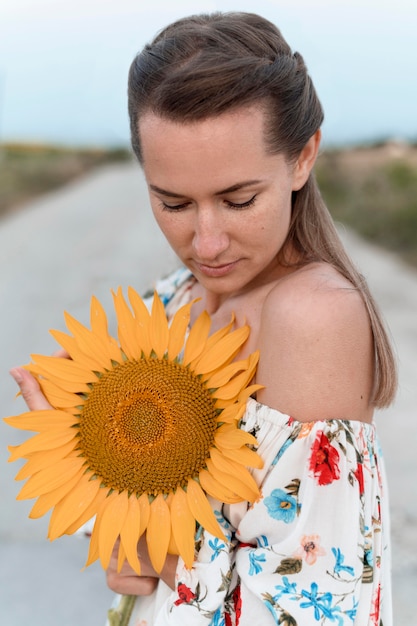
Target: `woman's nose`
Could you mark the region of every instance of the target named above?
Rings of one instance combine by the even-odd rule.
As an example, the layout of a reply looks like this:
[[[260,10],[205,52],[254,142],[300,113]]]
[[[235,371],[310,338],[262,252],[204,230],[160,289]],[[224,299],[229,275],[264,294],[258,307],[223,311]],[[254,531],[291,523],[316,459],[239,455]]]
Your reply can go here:
[[[225,230],[221,217],[216,211],[208,210],[199,210],[196,221],[193,242],[193,248],[200,262],[211,262],[215,260],[225,252],[229,246],[229,238]]]

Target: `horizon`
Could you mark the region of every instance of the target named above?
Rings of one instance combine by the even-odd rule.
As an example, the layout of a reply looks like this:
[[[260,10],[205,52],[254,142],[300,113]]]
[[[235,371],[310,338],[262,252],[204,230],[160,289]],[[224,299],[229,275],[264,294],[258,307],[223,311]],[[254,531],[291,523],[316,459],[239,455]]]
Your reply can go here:
[[[417,117],[415,113],[417,86],[415,63],[417,56],[417,5],[411,0],[397,0],[395,7],[390,0],[337,0],[317,0],[313,7],[308,0],[299,0],[296,7],[291,0],[223,0],[179,0],[173,5],[167,0],[154,0],[152,7],[144,7],[139,0],[118,0],[117,6],[97,0],[73,0],[70,5],[64,0],[3,0],[0,9],[0,143],[38,143],[56,145],[112,148],[129,146],[126,87],[128,68],[133,57],[158,30],[173,20],[191,13],[235,10],[254,11],[276,23],[292,48],[303,55],[324,108],[323,143],[325,147],[375,143],[394,140],[417,142]]]

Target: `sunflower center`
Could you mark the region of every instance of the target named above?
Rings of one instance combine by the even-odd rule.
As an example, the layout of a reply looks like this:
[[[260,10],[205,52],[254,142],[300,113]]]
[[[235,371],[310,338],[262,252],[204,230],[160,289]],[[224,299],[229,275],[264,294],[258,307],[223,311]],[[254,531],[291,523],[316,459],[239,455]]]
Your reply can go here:
[[[83,407],[80,419],[80,449],[89,467],[108,487],[140,494],[144,492],[151,494],[168,493],[180,486],[185,486],[189,478],[196,475],[204,465],[213,442],[217,421],[213,397],[198,377],[178,363],[150,358],[137,361],[128,361],[104,373],[94,385]]]

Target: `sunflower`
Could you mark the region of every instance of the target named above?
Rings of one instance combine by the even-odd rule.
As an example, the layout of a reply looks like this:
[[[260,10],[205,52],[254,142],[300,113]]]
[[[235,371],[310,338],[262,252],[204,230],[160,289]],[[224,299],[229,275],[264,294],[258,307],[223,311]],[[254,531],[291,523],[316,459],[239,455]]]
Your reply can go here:
[[[86,566],[99,559],[104,569],[108,567],[113,548],[119,538],[118,565],[120,569],[125,561],[140,575],[137,543],[145,531],[151,563],[157,572],[161,572],[167,553],[179,554],[190,569],[194,559],[194,540],[197,523],[218,538],[225,539],[206,495],[227,503],[256,500],[259,496],[258,488],[247,467],[262,468],[262,461],[252,447],[257,442],[253,436],[239,429],[238,423],[244,412],[247,399],[260,386],[250,384],[257,366],[258,352],[242,360],[234,360],[249,334],[248,325],[233,330],[234,319],[226,326],[210,335],[211,320],[207,312],[201,313],[188,333],[192,302],[180,307],[169,325],[160,297],[155,292],[151,312],[133,288],[128,289],[129,305],[120,288],[113,296],[118,328],[118,341],[109,334],[106,313],[96,297],[91,300],[90,329],[65,312],[68,333],[52,330],[51,334],[67,352],[70,358],[31,355],[32,362],[26,367],[37,379],[52,409],[29,412],[4,419],[12,427],[39,433],[17,446],[10,446],[10,461],[26,459],[15,480],[27,479],[16,499],[37,498],[29,516],[37,519],[52,509],[47,536],[52,540],[64,534],[71,534],[95,516]]]

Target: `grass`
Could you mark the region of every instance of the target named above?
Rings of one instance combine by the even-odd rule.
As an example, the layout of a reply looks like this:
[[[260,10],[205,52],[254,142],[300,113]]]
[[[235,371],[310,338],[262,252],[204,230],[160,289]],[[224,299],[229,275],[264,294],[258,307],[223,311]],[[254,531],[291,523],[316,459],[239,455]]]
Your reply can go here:
[[[57,188],[80,176],[84,175],[93,168],[107,163],[130,159],[130,153],[124,149],[82,149],[30,144],[3,144],[0,148],[0,217],[23,206],[27,202],[40,195]]]
[[[316,175],[324,198],[335,220],[341,222],[354,229],[365,238],[400,255],[407,262],[417,268],[417,146],[398,146],[387,144],[380,146],[343,150],[327,151],[320,156],[316,169]]]

